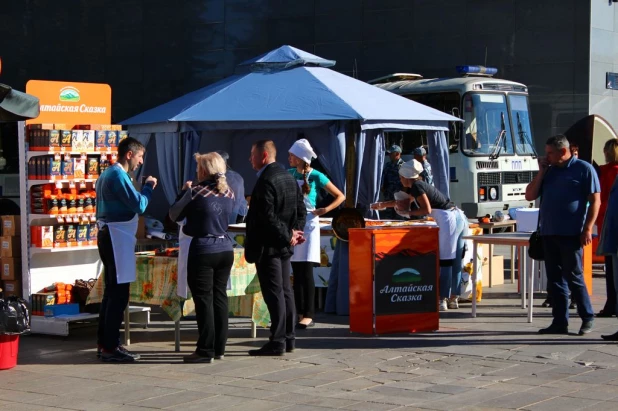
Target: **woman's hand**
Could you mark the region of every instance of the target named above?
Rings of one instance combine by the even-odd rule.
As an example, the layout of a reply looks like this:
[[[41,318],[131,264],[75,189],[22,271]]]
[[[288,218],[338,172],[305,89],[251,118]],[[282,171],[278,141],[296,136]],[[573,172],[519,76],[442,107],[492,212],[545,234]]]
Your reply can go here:
[[[313,209],[312,213],[317,216],[321,216],[327,213],[326,209],[324,208],[318,208],[314,210]]]
[[[370,204],[370,209],[373,210],[377,210],[382,211],[380,210],[385,210],[386,208],[383,204],[382,202],[376,202],[378,203],[374,203]]]
[[[186,182],[183,187],[182,189],[185,190],[190,190],[192,187],[192,181],[186,181]]]
[[[406,198],[408,199],[398,200],[396,201],[395,210],[398,212],[409,212],[410,208],[411,198]]]

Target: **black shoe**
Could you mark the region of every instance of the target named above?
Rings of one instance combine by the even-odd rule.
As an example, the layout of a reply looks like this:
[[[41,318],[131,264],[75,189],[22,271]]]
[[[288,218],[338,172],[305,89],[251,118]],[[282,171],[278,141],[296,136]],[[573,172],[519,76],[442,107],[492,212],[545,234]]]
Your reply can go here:
[[[618,341],[618,332],[615,333],[610,335],[601,335],[602,339],[606,340],[607,341]]]
[[[113,351],[109,351],[103,350],[101,354],[101,360],[105,362],[129,363],[137,361],[133,356],[125,353],[117,348]]]
[[[576,309],[577,307],[577,306],[575,302],[572,301],[574,300],[570,300],[569,310],[570,309]]]
[[[604,309],[602,309],[594,316],[601,318],[609,318],[615,316],[615,313]]]
[[[592,329],[594,324],[594,320],[584,320],[582,323],[582,324],[578,333],[580,336],[590,333]]]
[[[214,358],[216,360],[220,360],[224,359],[224,354],[219,354],[221,355],[215,355]]]
[[[213,359],[212,357],[204,356],[201,355],[196,352],[195,352],[191,354],[183,357],[183,362],[188,363],[211,363]]]
[[[135,360],[139,360],[141,358],[140,354],[134,353],[127,350],[123,345],[119,345],[117,348],[117,349],[127,355],[132,356]]]
[[[552,307],[552,300],[549,298],[548,298],[542,303],[542,307],[546,308],[548,307]]]
[[[540,334],[568,334],[568,327],[566,326],[559,326],[552,324],[548,327],[543,329],[538,330],[539,335]]]
[[[315,323],[312,319],[308,324],[297,323],[296,326],[297,329],[305,329],[316,326],[315,325]]]
[[[101,358],[102,350],[103,350],[102,345],[97,345],[97,350],[96,355],[97,359],[100,359]]]
[[[249,350],[249,356],[284,356],[287,349],[280,348],[276,348],[270,343],[265,345],[259,349]]]
[[[286,340],[286,353],[293,353],[295,350],[295,340]]]

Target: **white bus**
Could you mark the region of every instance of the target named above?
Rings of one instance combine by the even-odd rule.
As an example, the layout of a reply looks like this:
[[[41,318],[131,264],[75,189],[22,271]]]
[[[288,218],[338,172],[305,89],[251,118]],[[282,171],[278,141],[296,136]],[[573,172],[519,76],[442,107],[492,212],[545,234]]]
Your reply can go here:
[[[471,218],[493,214],[498,210],[505,212],[512,208],[533,207],[532,203],[525,200],[525,188],[538,171],[538,166],[531,128],[527,87],[520,83],[492,78],[498,70],[479,66],[458,66],[461,77],[428,79],[416,74],[398,73],[370,81],[375,86],[461,118],[464,123],[452,124],[449,134],[450,198]],[[386,134],[386,147],[395,144],[402,146],[404,156],[411,153],[415,147],[426,145],[425,132],[397,132]]]

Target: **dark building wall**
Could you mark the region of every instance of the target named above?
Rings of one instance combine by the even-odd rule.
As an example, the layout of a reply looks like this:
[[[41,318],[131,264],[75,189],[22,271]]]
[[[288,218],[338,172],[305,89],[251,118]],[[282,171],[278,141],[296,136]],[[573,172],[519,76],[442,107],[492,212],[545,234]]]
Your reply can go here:
[[[109,83],[113,90],[113,118],[118,121],[230,75],[239,62],[284,44],[289,44],[326,58],[337,60],[336,70],[366,80],[394,72],[417,72],[427,77],[455,75],[454,66],[461,64],[486,64],[499,68],[498,77],[523,82],[530,87],[533,122],[537,140],[566,128],[587,113],[590,29],[590,1],[580,0],[321,0],[186,0],[175,2],[164,0],[14,0],[3,2],[0,12],[0,53],[5,63],[0,81],[22,88],[29,79],[66,80]]]

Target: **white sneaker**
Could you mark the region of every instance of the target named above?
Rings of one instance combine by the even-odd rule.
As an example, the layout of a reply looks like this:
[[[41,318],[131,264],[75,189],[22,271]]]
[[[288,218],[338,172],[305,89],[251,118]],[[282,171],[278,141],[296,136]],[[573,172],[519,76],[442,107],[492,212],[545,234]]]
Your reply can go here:
[[[448,305],[448,309],[457,309],[459,308],[458,301],[458,297],[452,297],[448,300],[447,307]]]
[[[448,299],[442,299],[439,306],[439,311],[446,311],[448,310],[448,306],[447,303]]]

